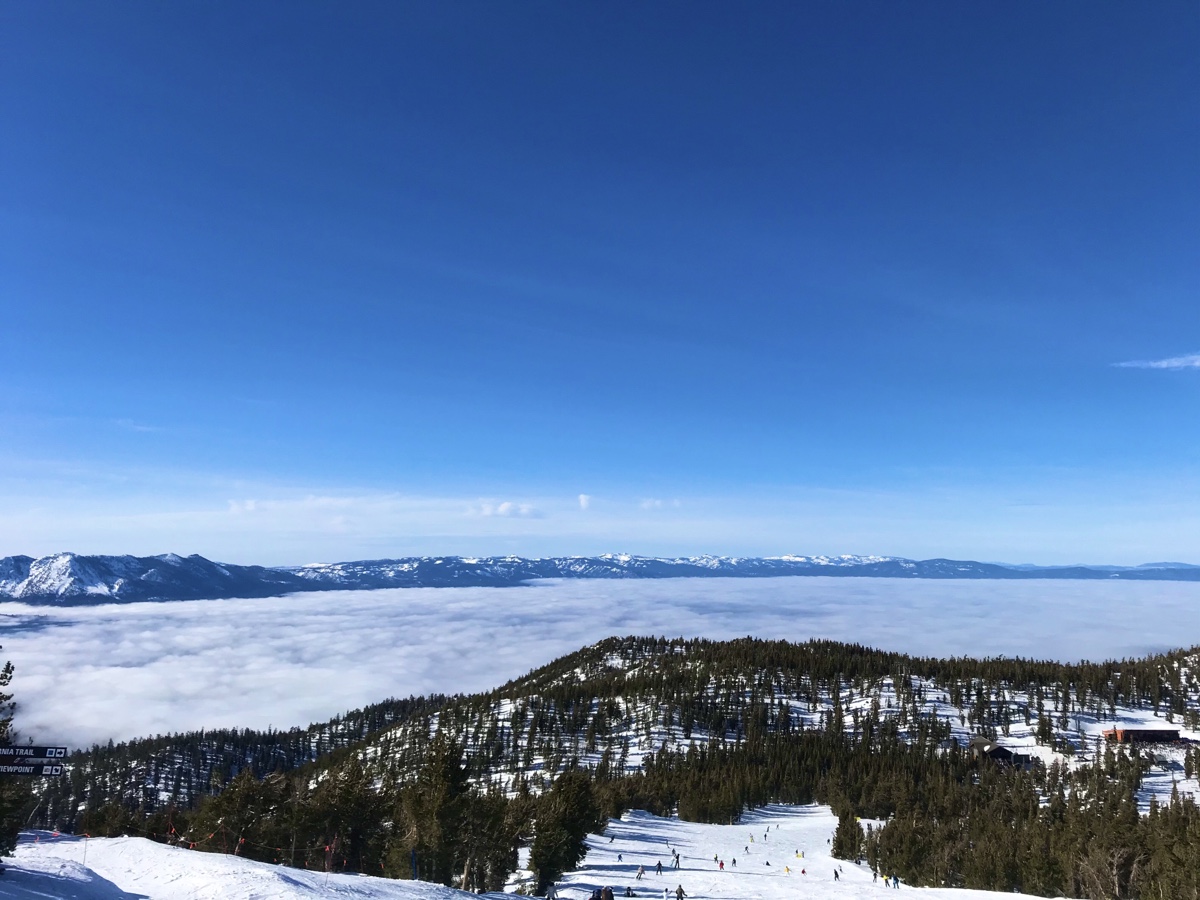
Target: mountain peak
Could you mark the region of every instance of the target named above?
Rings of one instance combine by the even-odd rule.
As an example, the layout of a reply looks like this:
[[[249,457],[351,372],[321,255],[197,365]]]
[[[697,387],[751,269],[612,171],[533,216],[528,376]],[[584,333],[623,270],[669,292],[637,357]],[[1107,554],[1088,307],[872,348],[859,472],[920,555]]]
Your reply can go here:
[[[65,552],[36,559],[21,555],[0,559],[0,597],[31,603],[89,603],[263,597],[298,591],[353,590],[408,587],[512,586],[543,579],[624,579],[696,577],[735,577],[752,578],[796,576],[968,579],[1098,579],[1200,581],[1200,566],[1178,563],[1159,563],[1133,567],[1103,566],[1037,567],[938,558],[923,560],[871,555],[787,555],[775,557],[744,557],[705,555],[667,558],[639,556],[627,553],[529,559],[510,555],[497,557],[410,557],[269,568],[216,563],[196,554],[185,557],[172,553],[149,557],[83,555]]]

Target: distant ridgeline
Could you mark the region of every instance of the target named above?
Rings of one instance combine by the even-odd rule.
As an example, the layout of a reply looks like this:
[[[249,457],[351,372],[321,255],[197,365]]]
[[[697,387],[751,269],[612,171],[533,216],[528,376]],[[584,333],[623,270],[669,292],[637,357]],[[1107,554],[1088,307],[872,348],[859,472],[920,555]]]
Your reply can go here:
[[[729,822],[746,808],[772,802],[828,802],[840,817],[834,852],[898,874],[911,885],[947,885],[1070,897],[1196,898],[1200,889],[1200,813],[1194,799],[1200,762],[1200,648],[1121,662],[1066,664],[1025,660],[919,658],[833,642],[691,641],[633,637],[607,639],[484,694],[391,701],[300,732],[199,732],[99,747],[70,759],[70,776],[42,784],[32,822],[95,834],[135,833],[274,862],[413,877],[473,888],[498,889],[516,866],[516,847],[532,840],[531,863],[543,888],[577,863],[582,836],[625,809],[640,808],[697,821]],[[887,820],[881,828],[863,831],[856,817]]]
[[[1134,567],[1033,567],[938,559],[919,561],[890,557],[865,556],[699,557],[653,558],[613,554],[590,557],[525,558],[515,557],[420,557],[273,568],[215,563],[200,556],[86,556],[66,553],[36,559],[26,556],[0,557],[0,597],[27,603],[82,604],[121,602],[264,597],[299,591],[462,586],[513,586],[540,579],[626,579],[630,578],[823,576],[952,579],[1055,579],[1200,581],[1200,567],[1181,563],[1157,563]]]

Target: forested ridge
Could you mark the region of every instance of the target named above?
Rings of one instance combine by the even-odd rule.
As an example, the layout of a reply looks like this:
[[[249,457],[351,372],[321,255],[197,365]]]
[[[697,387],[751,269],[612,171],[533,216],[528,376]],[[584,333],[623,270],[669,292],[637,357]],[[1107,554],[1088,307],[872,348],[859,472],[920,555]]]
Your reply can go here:
[[[276,772],[289,772],[354,745],[409,716],[437,710],[447,699],[440,695],[426,697],[391,699],[343,714],[326,722],[289,730],[217,729],[161,736],[99,746],[71,756],[67,777],[39,785],[39,804],[32,821],[54,827],[68,826],[80,808],[113,802],[154,811],[165,803],[190,809],[203,798],[219,792],[242,771],[259,777]]]
[[[543,666],[486,694],[391,701],[302,732],[216,732],[132,742],[76,755],[69,778],[43,791],[34,819],[56,827],[102,833],[129,832],[296,865],[327,866],[402,877],[419,876],[470,887],[498,888],[515,866],[517,844],[533,841],[533,864],[543,885],[577,860],[583,834],[627,808],[643,808],[699,821],[732,822],[747,807],[774,801],[829,803],[840,816],[838,854],[899,873],[911,884],[949,885],[1078,897],[1196,897],[1200,872],[1200,818],[1189,788],[1196,784],[1197,750],[1186,743],[1149,752],[1100,744],[1099,729],[1136,720],[1194,732],[1200,724],[1196,650],[1099,663],[919,658],[834,642],[714,641],[630,637],[609,639]],[[1030,765],[1006,766],[970,755],[965,745],[972,734],[1027,744],[1035,758]],[[876,820],[876,827],[861,829],[857,817]]]

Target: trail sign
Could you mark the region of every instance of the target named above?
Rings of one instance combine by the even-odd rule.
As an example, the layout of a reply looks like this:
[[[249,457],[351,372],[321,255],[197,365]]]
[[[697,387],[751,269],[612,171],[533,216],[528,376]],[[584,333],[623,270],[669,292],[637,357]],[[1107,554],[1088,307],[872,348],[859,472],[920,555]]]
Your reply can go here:
[[[0,763],[0,774],[19,775],[48,776],[63,775],[64,766],[56,764],[32,764],[18,763],[14,764]]]
[[[0,747],[0,763],[11,762],[19,759],[20,761],[50,759],[61,759],[67,756],[67,747],[27,746],[10,746],[8,747]]]

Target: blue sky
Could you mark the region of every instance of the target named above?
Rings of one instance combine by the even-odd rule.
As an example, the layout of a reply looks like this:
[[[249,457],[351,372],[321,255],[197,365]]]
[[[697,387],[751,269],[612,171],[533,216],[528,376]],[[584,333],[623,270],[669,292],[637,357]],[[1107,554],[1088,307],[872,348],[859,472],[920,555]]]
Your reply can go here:
[[[235,562],[285,563],[417,553],[876,553],[1041,562],[1194,560],[1200,527],[1200,14],[1194,4],[717,3],[324,4],[7,4],[0,29],[0,553],[189,551]]]

